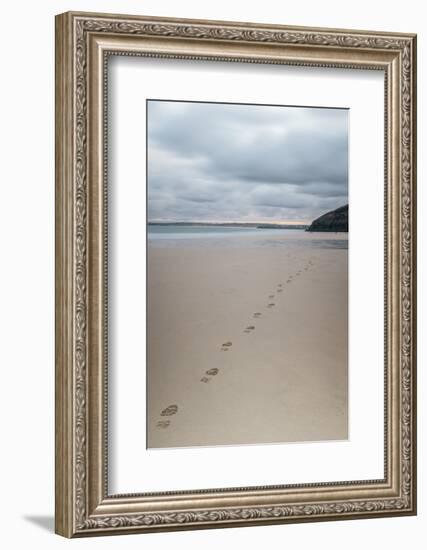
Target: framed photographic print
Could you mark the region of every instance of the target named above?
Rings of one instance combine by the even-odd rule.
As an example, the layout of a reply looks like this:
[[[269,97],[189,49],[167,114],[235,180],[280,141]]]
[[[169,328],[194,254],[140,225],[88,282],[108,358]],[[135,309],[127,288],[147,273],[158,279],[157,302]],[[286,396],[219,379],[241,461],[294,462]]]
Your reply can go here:
[[[415,320],[416,264],[415,201],[416,36],[410,34],[306,28],[69,12],[56,19],[56,532],[68,537],[416,514],[416,351]]]

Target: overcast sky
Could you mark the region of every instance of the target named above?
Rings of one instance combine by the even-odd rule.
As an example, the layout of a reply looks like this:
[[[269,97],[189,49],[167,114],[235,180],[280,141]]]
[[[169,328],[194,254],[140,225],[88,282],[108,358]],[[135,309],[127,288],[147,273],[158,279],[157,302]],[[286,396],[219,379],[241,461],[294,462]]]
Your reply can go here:
[[[150,221],[239,221],[310,222],[323,213],[348,203],[348,110],[226,104],[148,101],[148,212]]]

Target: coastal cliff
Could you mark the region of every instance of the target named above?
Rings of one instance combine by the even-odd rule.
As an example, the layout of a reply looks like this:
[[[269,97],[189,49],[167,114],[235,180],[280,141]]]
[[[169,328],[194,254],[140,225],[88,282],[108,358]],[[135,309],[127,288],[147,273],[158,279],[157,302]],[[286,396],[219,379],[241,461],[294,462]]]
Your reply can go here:
[[[348,205],[345,205],[327,213],[314,220],[308,228],[307,231],[314,232],[348,232]]]

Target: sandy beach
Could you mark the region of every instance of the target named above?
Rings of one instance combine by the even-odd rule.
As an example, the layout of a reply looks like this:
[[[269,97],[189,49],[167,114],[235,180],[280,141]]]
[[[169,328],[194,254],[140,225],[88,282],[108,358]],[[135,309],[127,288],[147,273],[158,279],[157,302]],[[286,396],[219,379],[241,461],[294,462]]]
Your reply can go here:
[[[216,246],[207,242],[183,241],[176,246],[164,246],[149,242],[148,280],[147,446],[151,448],[270,443],[348,439],[347,396],[348,312],[348,249],[328,247],[328,240],[347,239],[347,234],[312,234],[295,230],[296,236],[283,246],[282,235],[272,236],[261,246],[256,246],[256,241],[242,237],[232,246]]]

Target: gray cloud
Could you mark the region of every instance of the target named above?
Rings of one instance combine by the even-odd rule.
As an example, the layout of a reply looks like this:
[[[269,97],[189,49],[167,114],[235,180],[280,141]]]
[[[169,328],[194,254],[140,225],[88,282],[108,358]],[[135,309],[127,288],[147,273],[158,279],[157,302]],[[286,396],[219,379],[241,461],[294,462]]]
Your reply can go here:
[[[348,114],[347,110],[222,104],[148,101],[148,207],[150,220],[209,221],[309,221],[328,210],[345,204],[348,200]]]

